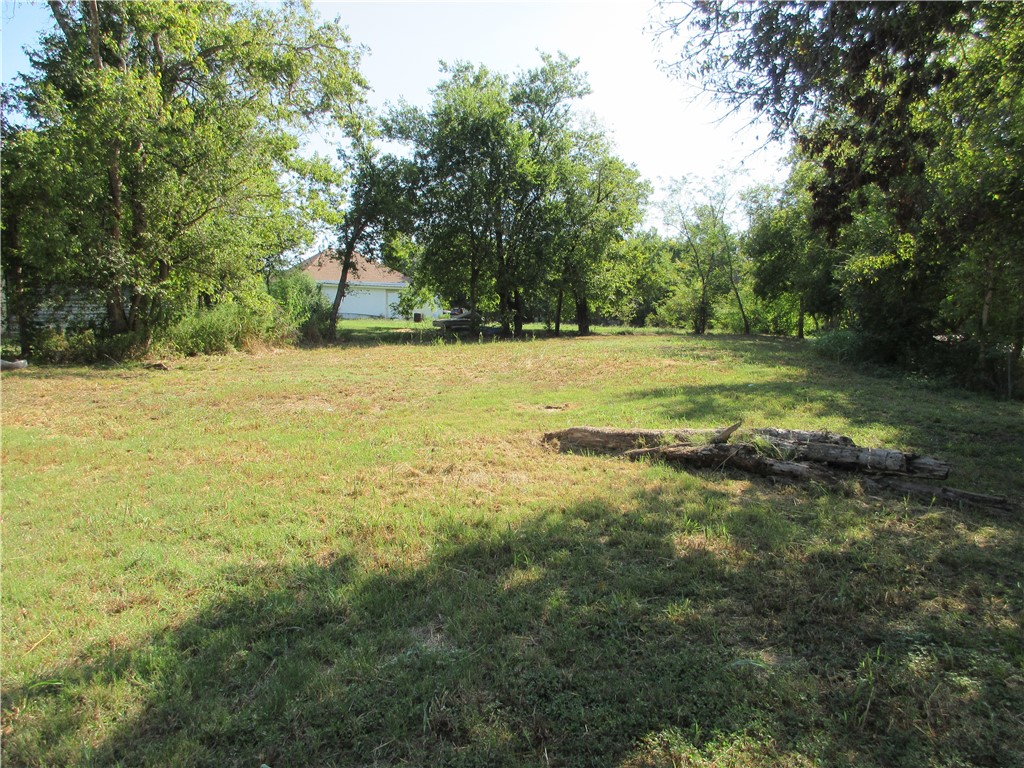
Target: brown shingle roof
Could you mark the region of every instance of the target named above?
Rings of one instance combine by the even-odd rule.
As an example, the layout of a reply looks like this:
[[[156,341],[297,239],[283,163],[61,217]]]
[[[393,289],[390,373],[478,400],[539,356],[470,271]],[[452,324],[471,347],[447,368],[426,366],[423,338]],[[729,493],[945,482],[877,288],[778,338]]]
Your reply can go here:
[[[353,258],[353,268],[349,271],[348,284],[368,283],[408,284],[409,280],[403,274],[379,264],[370,261],[360,254],[356,253]],[[299,268],[319,282],[339,282],[341,275],[341,262],[333,257],[334,249],[327,249],[299,264]]]

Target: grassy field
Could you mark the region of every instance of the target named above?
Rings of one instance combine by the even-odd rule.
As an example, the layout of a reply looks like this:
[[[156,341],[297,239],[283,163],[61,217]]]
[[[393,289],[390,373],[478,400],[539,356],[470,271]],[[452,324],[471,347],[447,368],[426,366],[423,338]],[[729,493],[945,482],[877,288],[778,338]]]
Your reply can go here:
[[[1024,762],[1024,419],[1022,406],[828,362],[793,341],[650,334],[445,345],[421,343],[418,330],[351,326],[341,347],[175,360],[169,368],[33,368],[2,377],[3,766],[767,766],[1022,766]],[[657,465],[552,453],[539,444],[544,431],[574,425],[712,427],[744,418],[746,425],[833,429],[866,444],[912,449],[951,461],[953,486],[1011,496],[1015,512],[993,512],[770,484],[720,473],[687,474]]]

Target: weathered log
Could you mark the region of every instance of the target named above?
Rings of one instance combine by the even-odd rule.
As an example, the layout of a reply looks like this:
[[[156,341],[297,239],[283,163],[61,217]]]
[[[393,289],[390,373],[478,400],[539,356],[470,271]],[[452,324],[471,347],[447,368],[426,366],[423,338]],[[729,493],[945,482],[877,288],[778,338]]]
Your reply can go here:
[[[776,440],[799,443],[820,443],[851,446],[855,445],[854,441],[849,437],[825,431],[809,431],[774,428],[761,428],[753,430],[753,434],[768,438],[772,443]]]
[[[848,470],[887,474],[912,475],[932,479],[945,479],[949,474],[950,468],[948,464],[930,457],[923,457],[890,449],[861,447],[854,445],[822,443],[818,442],[798,443],[771,439],[771,444],[798,460],[824,463],[834,467]]]
[[[951,469],[948,464],[937,459],[889,449],[859,447],[848,437],[832,433],[766,428],[754,430],[753,434],[770,444],[784,460],[822,464],[838,469],[871,473],[907,475],[930,479],[946,479]],[[545,434],[543,439],[546,444],[557,443],[561,451],[585,451],[618,455],[634,450],[661,446],[667,444],[724,443],[736,432],[742,421],[723,429],[634,430],[588,427],[575,427]]]
[[[579,450],[622,455],[633,460],[650,458],[693,469],[733,469],[761,476],[804,482],[813,481],[839,487],[841,475],[831,469],[860,472],[870,476],[864,481],[867,487],[932,500],[1002,509],[1010,509],[1009,499],[942,486],[937,487],[892,475],[907,475],[930,479],[945,479],[950,471],[950,465],[934,458],[894,450],[858,447],[850,438],[832,433],[773,429],[760,429],[752,431],[780,454],[773,458],[752,442],[726,443],[739,427],[739,423],[723,429],[637,430],[585,427],[570,428],[545,434],[543,440],[563,451]]]
[[[908,474],[923,478],[940,479],[946,479],[949,475],[951,468],[949,464],[941,461],[932,457],[909,454],[907,460]]]
[[[778,460],[764,455],[753,446],[746,443],[731,445],[713,443],[701,446],[679,444],[626,451],[623,456],[635,460],[648,457],[691,468],[717,469],[735,469],[765,477],[781,477],[793,480],[835,482],[835,476],[823,468],[798,462]]]
[[[885,477],[871,479],[871,485],[876,488],[890,492],[906,495],[927,501],[939,500],[944,502],[961,503],[977,506],[1007,510],[1011,509],[1009,499],[1004,496],[983,494],[945,486],[934,486],[900,478]]]
[[[907,458],[902,452],[885,449],[862,448],[854,445],[812,442],[801,443],[772,439],[771,444],[776,448],[795,459],[824,463],[843,469],[859,469],[887,473],[907,473]]]
[[[24,360],[9,361],[0,359],[0,371],[17,370],[27,368],[28,362]]]
[[[622,454],[630,450],[662,445],[667,442],[686,443],[696,436],[711,436],[719,434],[722,430],[692,430],[688,429],[674,430],[599,428],[585,426],[565,429],[547,433],[542,438],[544,443],[557,446],[561,452],[586,451],[598,453]]]

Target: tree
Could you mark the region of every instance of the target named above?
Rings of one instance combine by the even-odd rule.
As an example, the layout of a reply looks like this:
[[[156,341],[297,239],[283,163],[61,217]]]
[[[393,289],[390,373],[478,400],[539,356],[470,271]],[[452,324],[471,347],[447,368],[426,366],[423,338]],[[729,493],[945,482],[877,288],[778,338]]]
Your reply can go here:
[[[335,257],[342,265],[341,275],[331,310],[327,333],[328,339],[335,340],[338,316],[358,247],[365,254],[380,252],[389,234],[394,230],[402,231],[409,228],[413,209],[410,193],[413,189],[415,169],[410,163],[390,155],[383,155],[375,148],[369,135],[363,134],[354,143],[354,157],[351,161],[352,172],[348,185],[349,194],[348,203],[338,228],[338,246]]]
[[[718,177],[711,185],[698,185],[686,178],[672,180],[661,205],[663,220],[675,233],[682,263],[686,266],[683,279],[694,283],[694,295],[690,303],[691,322],[695,333],[704,334],[711,325],[715,298],[730,291],[734,294],[747,334],[751,331],[739,290],[739,274],[736,265],[738,257],[738,239],[727,222],[730,202],[727,178]]]
[[[667,22],[666,31],[689,29],[695,34],[674,67],[699,79],[734,105],[748,104],[770,120],[775,137],[795,137],[800,156],[818,167],[809,179],[811,225],[845,254],[840,277],[842,300],[854,326],[869,335],[871,349],[891,360],[916,360],[937,345],[977,348],[974,378],[1010,381],[1024,346],[1023,263],[1019,248],[1024,141],[1020,82],[1024,81],[1024,9],[1017,3],[817,3],[737,4],[708,1]]]
[[[985,4],[896,2],[888,3],[746,3],[723,0],[686,4],[681,16],[670,15],[682,4],[663,0],[659,5],[667,16],[660,27],[665,34],[690,33],[678,60],[669,63],[669,70],[699,79],[705,87],[734,106],[747,105],[770,121],[773,138],[795,137],[807,154],[822,161],[825,172],[813,188],[816,215],[833,233],[852,216],[851,195],[871,183],[887,189],[902,182],[911,185],[893,195],[903,221],[916,214],[912,185],[923,169],[921,150],[935,140],[913,117],[918,104],[958,75],[949,58],[959,40],[975,32]]]
[[[808,188],[811,176],[817,171],[811,163],[795,162],[789,178],[780,189],[762,187],[748,191],[743,197],[749,224],[741,245],[747,259],[752,263],[755,296],[771,301],[791,297],[797,304],[797,337],[804,338],[805,316],[836,318],[840,308],[839,290],[833,277],[834,251],[827,246],[824,236],[811,227],[812,202]]]
[[[614,248],[642,219],[649,188],[640,178],[638,171],[612,155],[607,140],[597,131],[586,133],[580,131],[575,136],[575,146],[566,161],[560,164],[555,182],[557,186],[551,208],[553,238],[552,247],[557,259],[553,272],[556,287],[555,334],[559,334],[564,296],[568,290],[574,302],[576,323],[580,335],[590,334],[591,304],[595,285],[611,268],[610,260],[618,253]]]
[[[405,107],[395,112],[389,122],[391,136],[412,145],[419,173],[417,235],[423,247],[420,276],[448,301],[466,303],[474,310],[496,312],[505,332],[520,335],[527,311],[527,294],[539,290],[549,270],[552,204],[558,170],[572,146],[572,102],[588,90],[572,59],[544,55],[541,67],[521,73],[515,80],[465,63],[443,68],[447,78],[436,87],[430,112]]]
[[[652,229],[633,233],[611,245],[608,255],[595,275],[592,289],[597,314],[625,325],[644,325],[670,293],[675,271],[671,256],[671,244]]]
[[[300,245],[311,237],[309,198],[317,178],[332,173],[326,159],[303,160],[298,153],[300,132],[321,120],[348,126],[354,120],[366,86],[356,68],[359,54],[338,24],[317,24],[306,3],[290,2],[274,10],[221,3],[50,1],[57,30],[44,38],[18,94],[32,140],[19,140],[22,172],[6,179],[22,188],[5,187],[4,194],[46,200],[47,230],[21,227],[17,244],[20,258],[45,273],[52,290],[99,293],[106,302],[108,330],[148,338],[154,326],[169,322],[201,294],[217,295],[227,287],[251,279],[271,253]]]

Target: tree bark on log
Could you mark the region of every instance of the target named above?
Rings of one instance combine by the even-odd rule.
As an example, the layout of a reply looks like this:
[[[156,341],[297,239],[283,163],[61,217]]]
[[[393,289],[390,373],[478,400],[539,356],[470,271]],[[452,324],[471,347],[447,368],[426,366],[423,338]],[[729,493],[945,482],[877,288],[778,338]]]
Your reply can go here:
[[[854,441],[849,437],[825,431],[811,431],[771,428],[762,428],[753,430],[753,434],[765,437],[772,441],[776,440],[799,443],[821,443],[839,445],[854,446]]]
[[[745,443],[730,445],[722,443],[713,443],[704,446],[672,445],[626,451],[623,455],[633,460],[649,457],[653,457],[669,463],[693,468],[716,469],[731,468],[765,477],[774,476],[803,481],[816,480],[835,483],[837,477],[823,468],[797,462],[776,459],[763,455],[752,445]]]
[[[983,494],[944,486],[934,486],[899,478],[886,477],[872,479],[871,484],[881,490],[910,496],[927,501],[937,500],[956,503],[964,503],[976,506],[1006,510],[1011,510],[1009,499],[1005,496]]]
[[[621,454],[634,449],[663,445],[667,443],[690,443],[695,436],[711,437],[722,430],[691,430],[687,429],[675,430],[597,428],[584,426],[585,427],[573,427],[545,434],[542,439],[545,444],[554,445],[562,452],[586,451],[605,454]]]

